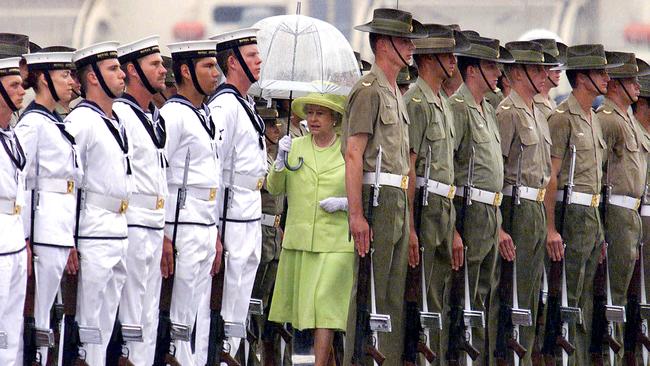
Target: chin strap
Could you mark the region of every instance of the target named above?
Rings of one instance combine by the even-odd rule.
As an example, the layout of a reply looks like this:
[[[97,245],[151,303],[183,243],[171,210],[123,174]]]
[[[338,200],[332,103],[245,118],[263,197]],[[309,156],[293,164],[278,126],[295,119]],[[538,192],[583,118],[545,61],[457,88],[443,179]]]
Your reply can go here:
[[[484,73],[482,67],[480,63],[479,63],[478,67],[480,71],[480,73],[484,81],[488,87],[489,90],[493,90]]]
[[[601,96],[606,94],[606,91],[604,92],[598,87],[591,77],[588,71],[586,74],[586,75],[592,84]]]
[[[153,95],[159,92],[158,91],[158,90],[153,87],[146,76],[140,65],[139,60],[133,60],[132,63],[134,67],[142,82],[143,86],[147,89],[149,93]]]
[[[558,87],[558,84],[553,81],[550,77],[551,76],[547,76],[547,78],[553,86],[554,87]]]
[[[635,102],[632,98],[630,94],[627,89],[621,81],[621,79],[616,79],[616,80],[623,89],[626,95],[629,99],[631,103],[633,103]]]
[[[0,83],[0,94],[9,108],[14,112],[16,112],[19,110],[13,102],[9,96],[6,90],[1,82]]]
[[[116,99],[116,97],[108,87],[98,66],[94,61],[91,65],[93,71],[96,75],[101,87],[108,97],[112,99]]]
[[[408,62],[404,59],[397,49],[394,43],[393,38],[395,37],[391,36],[390,35],[389,39],[393,49],[398,56],[402,62],[406,67],[410,66]]]
[[[246,63],[240,51],[239,47],[236,47],[232,49],[235,56],[243,70],[248,79],[251,83],[255,83],[257,81],[250,70],[250,69]]]
[[[201,87],[198,81],[198,79],[196,75],[195,65],[194,60],[190,59],[188,61],[187,59],[187,64],[191,77],[194,86],[197,91],[201,94],[207,96],[207,94]]]
[[[440,60],[438,56],[438,54],[434,54],[434,56],[439,65],[445,73],[446,77],[450,79],[452,76],[450,72],[445,67]]]
[[[53,82],[50,74],[49,70],[44,70],[43,73],[50,93],[55,101],[58,102],[60,101],[60,98],[57,93]]]
[[[529,74],[528,70],[527,65],[523,65],[524,70],[528,80],[532,86],[537,95],[538,94],[540,93],[540,91],[536,85],[533,82]]]

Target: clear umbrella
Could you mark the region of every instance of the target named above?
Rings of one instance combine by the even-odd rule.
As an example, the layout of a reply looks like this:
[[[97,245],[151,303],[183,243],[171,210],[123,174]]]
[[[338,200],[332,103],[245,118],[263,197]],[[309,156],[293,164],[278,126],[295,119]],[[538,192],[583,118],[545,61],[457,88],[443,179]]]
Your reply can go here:
[[[265,18],[252,26],[259,29],[257,36],[258,46],[263,62],[259,81],[251,87],[250,93],[266,98],[289,99],[312,92],[332,94],[347,95],[360,76],[359,67],[350,44],[339,30],[329,23],[303,15],[284,15]],[[300,168],[301,161],[297,167],[286,166],[292,170]]]

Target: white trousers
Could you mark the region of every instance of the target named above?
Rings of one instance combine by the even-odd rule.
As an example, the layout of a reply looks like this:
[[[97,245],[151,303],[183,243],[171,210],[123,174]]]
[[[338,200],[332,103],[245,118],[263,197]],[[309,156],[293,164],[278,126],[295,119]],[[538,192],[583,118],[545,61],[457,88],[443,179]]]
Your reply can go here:
[[[224,320],[246,323],[251,295],[257,270],[261,257],[261,226],[260,221],[243,223],[227,222],[226,227],[225,249],[228,253],[225,265],[226,271],[225,276],[222,309],[221,313]],[[197,365],[205,365],[207,358],[210,318],[209,299],[209,291],[201,306],[197,319],[196,344],[196,353]],[[240,338],[229,339],[230,347],[230,353],[234,356],[237,352],[241,340]]]
[[[127,275],[125,284],[122,290],[119,309],[119,317],[122,324],[143,326],[143,342],[128,342],[127,347],[129,351],[129,359],[135,366],[152,366],[156,339],[158,310],[161,281],[160,263],[162,252],[163,230],[158,230],[136,227],[129,227],[128,232],[129,245],[126,259]]]
[[[27,252],[24,250],[21,252],[9,255],[0,256],[0,330],[7,333],[8,349],[0,349],[0,365],[7,366],[17,366],[23,364],[22,344],[23,322],[23,312],[25,299],[27,278]]]
[[[112,333],[122,290],[126,277],[126,258],[128,246],[128,240],[80,240],[78,249],[80,254],[80,268],[77,304],[77,321],[80,326],[98,327],[101,331],[102,345],[85,344],[82,348],[86,353],[86,361],[89,365],[96,366],[105,365],[106,357],[106,349]]]
[[[211,280],[210,271],[215,255],[215,246],[217,235],[216,226],[185,225],[178,225],[176,248],[177,253],[176,260],[175,273],[170,314],[171,321],[193,327],[200,306],[207,306],[206,297],[209,299]],[[176,341],[176,358],[182,366],[204,366],[205,363],[197,364],[191,350],[190,342]],[[166,235],[171,239],[173,226],[166,224],[165,231]],[[198,327],[197,332],[197,345],[199,338]],[[200,318],[196,323],[201,324]]]
[[[50,329],[50,311],[59,290],[62,276],[69,256],[70,248],[64,247],[55,247],[39,245],[34,245],[33,249],[34,255],[38,258],[34,264],[36,279],[36,285],[35,310],[34,314],[35,318],[35,323],[37,328],[46,329]],[[42,359],[44,363],[48,356],[48,347],[41,347],[39,351]]]

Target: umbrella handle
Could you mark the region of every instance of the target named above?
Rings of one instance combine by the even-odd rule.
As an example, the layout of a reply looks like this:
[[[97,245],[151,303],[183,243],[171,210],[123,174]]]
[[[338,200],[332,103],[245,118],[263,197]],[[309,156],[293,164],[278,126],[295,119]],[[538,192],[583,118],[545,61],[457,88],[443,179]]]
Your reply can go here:
[[[304,161],[302,157],[299,157],[299,160],[297,165],[295,166],[291,166],[288,161],[288,153],[284,152],[285,155],[284,164],[287,169],[291,171],[295,171],[299,170],[302,166]]]

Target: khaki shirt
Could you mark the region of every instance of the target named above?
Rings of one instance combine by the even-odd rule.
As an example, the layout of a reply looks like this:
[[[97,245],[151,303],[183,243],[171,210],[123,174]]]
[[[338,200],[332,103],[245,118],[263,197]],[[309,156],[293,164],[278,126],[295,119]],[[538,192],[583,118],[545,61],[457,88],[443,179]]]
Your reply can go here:
[[[426,82],[419,78],[414,85],[404,96],[410,121],[409,130],[409,139],[411,151],[417,154],[416,165],[416,176],[424,177],[428,148],[431,147],[430,179],[447,184],[453,184],[454,179],[453,160],[454,138],[454,127],[450,108],[447,103],[434,93]]]
[[[545,119],[548,120],[548,119],[557,106],[557,105],[553,99],[549,97],[548,99],[541,94],[536,94],[533,99],[535,105],[543,114]]]
[[[639,121],[635,118],[635,121],[638,123],[639,127],[643,132],[643,136],[645,143],[650,145],[650,132],[647,131]],[[650,158],[646,157],[647,161],[646,168],[647,169],[646,174],[646,180],[644,183],[644,190],[646,185],[650,184]],[[644,198],[644,204],[650,204],[650,189],[648,189]]]
[[[567,182],[571,158],[569,145],[576,145],[576,159],[574,179],[575,191],[590,194],[597,194],[601,192],[602,171],[605,154],[606,144],[602,134],[601,125],[597,115],[590,109],[585,113],[572,93],[568,98],[558,106],[549,119],[549,127],[552,139],[551,156],[555,158],[562,159],[562,163],[558,181],[558,189],[562,189]],[[591,118],[590,123],[585,114],[590,112]]]
[[[501,146],[505,168],[505,182],[512,185],[516,183],[519,156],[521,155],[521,149],[523,145],[523,154],[521,158],[521,184],[528,187],[543,188],[549,183],[551,171],[551,158],[550,153],[551,139],[547,121],[540,110],[534,106],[532,112],[515,90],[513,89],[508,97],[503,100],[496,112],[501,139]]]
[[[379,145],[383,150],[381,171],[404,176],[408,174],[409,168],[409,150],[408,129],[409,121],[404,102],[398,88],[393,91],[384,73],[377,65],[373,65],[369,73],[362,77],[353,88],[349,96],[342,127],[342,150],[344,154],[347,144],[347,137],[359,134],[368,134],[369,138],[364,154],[363,170],[367,172],[374,172]]]
[[[635,119],[630,111],[624,111],[610,99],[605,98],[603,104],[597,111],[597,115],[601,123],[602,132],[608,147],[607,155],[609,174],[605,168],[605,182],[609,180],[612,194],[629,196],[639,198],[643,195],[647,166],[647,153],[650,149],[641,126]]]
[[[308,132],[302,124],[300,124],[297,126],[293,124],[289,123],[289,129],[291,137],[294,138],[301,137],[307,134]]]
[[[488,92],[485,96],[485,98],[492,107],[496,110],[499,105],[503,100],[505,98],[503,92],[499,89],[495,90],[497,91],[492,91]]]
[[[474,147],[475,152],[473,182],[474,187],[493,192],[502,192],[504,172],[503,167],[503,159],[501,153],[500,136],[496,121],[495,111],[485,99],[481,103],[483,115],[479,110],[473,96],[464,83],[460,88],[449,100],[455,127],[455,140],[456,156],[454,168],[455,174],[455,182],[458,187],[466,185],[469,161],[471,154],[471,148]]]
[[[284,206],[284,195],[273,195],[268,192],[266,186],[266,180],[261,190],[262,213],[269,215],[277,215],[282,214]],[[271,144],[267,139],[267,161],[269,169],[274,169],[274,163],[277,153],[277,145]]]

